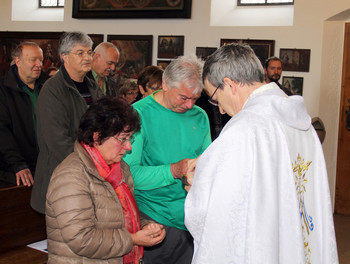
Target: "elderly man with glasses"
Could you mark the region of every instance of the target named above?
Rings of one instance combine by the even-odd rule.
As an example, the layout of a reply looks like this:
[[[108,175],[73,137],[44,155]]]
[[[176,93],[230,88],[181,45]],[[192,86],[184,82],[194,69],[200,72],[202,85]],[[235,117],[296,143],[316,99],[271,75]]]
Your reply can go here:
[[[167,235],[165,240],[159,245],[152,247],[145,247],[144,259],[145,263],[160,264],[190,264],[193,253],[193,241],[184,224],[184,202],[187,194],[182,183],[183,176],[186,172],[189,159],[197,158],[207,147],[211,142],[209,122],[205,111],[194,104],[201,94],[203,87],[201,80],[202,62],[194,56],[189,57],[180,57],[172,61],[165,70],[163,76],[162,90],[157,91],[133,104],[134,108],[139,112],[142,124],[141,131],[135,134],[135,140],[131,153],[126,155],[125,160],[129,165],[135,184],[135,194],[137,203],[142,215],[147,219],[151,219],[163,225]]]
[[[80,119],[90,103],[103,96],[102,91],[94,81],[85,76],[91,69],[92,58],[93,54],[92,47],[93,42],[87,34],[80,32],[66,32],[61,38],[59,42],[59,54],[63,63],[59,71],[44,84],[42,91],[39,96],[36,109],[37,125],[37,133],[39,148],[39,152],[35,175],[35,181],[32,192],[31,201],[31,206],[37,211],[44,214],[47,188],[53,171],[69,154],[73,152],[73,146],[76,139],[76,130],[78,127]]]
[[[288,263],[338,263],[331,204],[326,167],[321,144],[312,124],[301,96],[288,96],[273,82],[265,85],[263,67],[251,48],[243,44],[230,44],[220,48],[206,60],[203,71],[203,78],[206,93],[210,96],[209,102],[218,106],[221,113],[227,113],[232,117],[223,129],[219,136],[198,159],[189,166],[188,181],[192,185],[187,196],[185,206],[186,226],[194,238],[194,255],[192,263],[267,263],[271,264]],[[194,176],[192,181],[193,168],[195,168]]]

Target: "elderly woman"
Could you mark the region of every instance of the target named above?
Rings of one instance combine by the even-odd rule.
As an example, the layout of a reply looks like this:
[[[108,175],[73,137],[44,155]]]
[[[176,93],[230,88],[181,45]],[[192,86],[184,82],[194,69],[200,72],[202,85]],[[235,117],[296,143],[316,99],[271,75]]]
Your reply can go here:
[[[149,95],[158,90],[162,89],[162,79],[163,71],[160,67],[152,65],[145,67],[141,72],[138,78],[137,82],[140,92],[141,93],[143,98]]]
[[[136,79],[126,79],[118,91],[118,95],[122,98],[126,100],[129,104],[132,104],[137,98],[139,94],[139,90],[138,88]]]
[[[124,154],[132,149],[133,133],[140,129],[140,122],[137,114],[129,104],[124,100],[117,98],[104,97],[91,105],[80,121],[77,140],[74,146],[74,152],[67,157],[55,170],[52,176],[47,193],[46,210],[47,235],[48,243],[48,263],[133,263],[140,263],[143,252],[143,246],[152,246],[161,242],[166,235],[162,225],[145,220],[140,221],[139,212],[134,197],[134,184],[128,166],[122,159]]]

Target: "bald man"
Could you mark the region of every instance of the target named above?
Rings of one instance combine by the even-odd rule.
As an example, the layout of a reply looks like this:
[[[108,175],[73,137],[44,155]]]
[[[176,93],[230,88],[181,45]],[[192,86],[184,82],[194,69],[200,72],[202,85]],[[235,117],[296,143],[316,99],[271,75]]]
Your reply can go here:
[[[114,72],[116,68],[116,64],[117,64],[119,60],[120,54],[118,50],[112,43],[108,42],[102,42],[95,48],[94,53],[91,70],[87,75],[89,78],[94,80],[98,84],[105,95],[109,95],[116,96],[116,92],[114,88],[109,86],[108,78],[112,72]]]

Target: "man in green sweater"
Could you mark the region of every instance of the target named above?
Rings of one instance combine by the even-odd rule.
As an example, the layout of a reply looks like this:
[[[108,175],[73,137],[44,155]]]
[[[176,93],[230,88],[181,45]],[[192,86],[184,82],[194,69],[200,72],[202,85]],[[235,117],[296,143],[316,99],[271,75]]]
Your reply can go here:
[[[165,240],[159,245],[145,249],[144,257],[145,263],[160,264],[184,264],[191,263],[193,252],[193,241],[184,224],[184,202],[187,194],[181,180],[187,169],[188,160],[196,158],[208,147],[211,141],[209,122],[205,111],[194,104],[201,94],[203,88],[201,80],[203,62],[194,56],[188,57],[179,57],[168,65],[163,75],[162,89],[139,101],[133,105],[140,115],[142,124],[141,131],[135,135],[132,152],[126,155],[125,161],[129,164],[135,184],[135,194],[137,203],[142,215],[164,225],[167,234]]]

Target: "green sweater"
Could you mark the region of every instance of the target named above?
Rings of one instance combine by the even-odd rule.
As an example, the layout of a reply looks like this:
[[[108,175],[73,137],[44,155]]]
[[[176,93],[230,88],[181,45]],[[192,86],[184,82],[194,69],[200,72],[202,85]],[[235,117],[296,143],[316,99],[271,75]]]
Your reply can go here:
[[[186,230],[184,223],[184,204],[187,193],[184,189],[181,180],[173,178],[170,169],[170,164],[175,163],[185,158],[197,158],[208,147],[211,141],[209,122],[208,118],[204,110],[195,105],[185,113],[177,113],[167,109],[155,101],[153,94],[137,102],[133,105],[140,115],[142,124],[140,132],[135,134],[135,141],[132,146],[132,151],[125,156],[125,161],[129,164],[135,185],[135,193],[137,204],[140,210],[159,223],[169,226],[175,227],[179,229]]]

